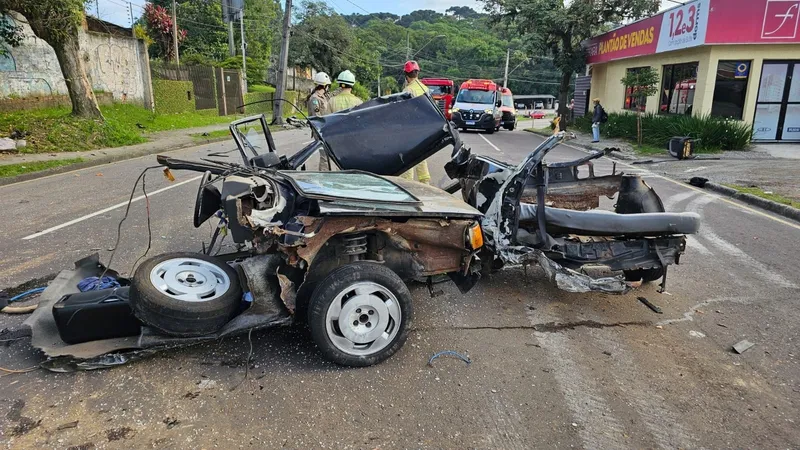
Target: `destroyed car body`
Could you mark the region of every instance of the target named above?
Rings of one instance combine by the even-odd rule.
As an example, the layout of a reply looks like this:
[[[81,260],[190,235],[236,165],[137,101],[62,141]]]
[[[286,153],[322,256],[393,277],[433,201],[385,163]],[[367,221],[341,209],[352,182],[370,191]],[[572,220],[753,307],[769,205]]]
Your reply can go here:
[[[429,97],[400,94],[372,100],[340,113],[308,119],[316,140],[293,155],[279,155],[263,115],[232,122],[231,132],[242,157],[242,164],[216,160],[186,161],[160,156],[158,162],[170,169],[203,172],[192,221],[197,228],[208,220],[218,220],[217,232],[228,233],[241,251],[212,258],[218,233],[202,254],[162,254],[143,263],[132,277],[131,307],[143,324],[140,336],[68,345],[58,342],[47,312],[60,292],[53,292],[31,320],[34,344],[54,359],[53,368],[93,368],[125,362],[135,355],[298,320],[307,321],[313,338],[327,359],[347,366],[367,366],[388,358],[404,344],[412,318],[411,296],[404,281],[426,281],[431,289],[436,276],[447,275],[465,293],[474,286],[482,273],[507,265],[538,263],[557,286],[572,292],[596,291],[622,293],[641,282],[666,276],[666,266],[677,262],[686,245],[684,235],[698,230],[696,214],[665,214],[659,198],[640,178],[616,174],[578,179],[579,167],[590,166],[597,154],[569,163],[544,165],[544,156],[566,137],[563,133],[549,138],[516,167],[471,153]],[[454,149],[446,171],[457,183],[446,190],[395,177],[451,144]],[[310,172],[303,170],[311,155],[324,150],[334,164],[344,170],[333,172]],[[615,213],[560,208],[592,209],[597,195],[611,195],[620,190]],[[624,272],[629,280],[617,275],[593,278],[578,271],[587,265],[601,265]],[[74,289],[65,280],[60,289]]]

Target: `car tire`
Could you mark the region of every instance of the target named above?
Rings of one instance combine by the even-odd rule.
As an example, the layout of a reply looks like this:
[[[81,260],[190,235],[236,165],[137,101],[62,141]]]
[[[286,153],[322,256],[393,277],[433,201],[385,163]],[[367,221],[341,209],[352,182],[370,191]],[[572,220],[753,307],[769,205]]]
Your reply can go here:
[[[315,289],[309,305],[308,322],[312,337],[325,358],[337,364],[353,367],[365,367],[380,363],[394,354],[405,344],[413,317],[412,297],[404,282],[391,269],[374,262],[359,261],[345,265],[331,272]]]
[[[135,272],[130,291],[130,302],[133,312],[143,323],[169,335],[183,337],[201,336],[215,333],[237,313],[241,303],[242,293],[236,271],[226,263],[216,258],[196,253],[181,252],[164,254],[149,259],[140,265]]]
[[[657,268],[643,269],[639,269],[623,271],[626,281],[635,282],[639,281],[646,282],[650,282],[658,280],[662,278],[664,272],[663,268],[659,267]]]
[[[495,130],[495,128],[489,128],[485,130],[487,134],[493,134]]]

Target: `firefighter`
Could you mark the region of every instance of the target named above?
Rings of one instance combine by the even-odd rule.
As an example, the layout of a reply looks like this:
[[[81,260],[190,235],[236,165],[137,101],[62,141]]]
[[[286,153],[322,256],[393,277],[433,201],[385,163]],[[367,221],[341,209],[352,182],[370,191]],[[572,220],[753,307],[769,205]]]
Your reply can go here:
[[[329,100],[327,92],[331,83],[330,77],[324,72],[317,72],[313,78],[316,86],[307,99],[307,108],[309,116],[323,116],[330,113]],[[324,151],[320,151],[320,156],[318,168],[319,171],[330,171],[330,163],[327,155]]]
[[[420,68],[416,61],[410,60],[405,63],[404,67],[404,71],[406,83],[405,87],[403,91],[409,93],[414,97],[427,94],[429,89],[418,79]],[[431,178],[428,168],[427,161],[424,160],[400,176],[406,179],[413,180],[415,174],[417,180],[423,183],[430,184]]]
[[[351,92],[356,80],[353,72],[346,70],[339,74],[336,80],[340,88],[340,92],[331,98],[329,104],[330,112],[337,112],[346,109],[348,109],[361,104],[362,100],[360,99]]]

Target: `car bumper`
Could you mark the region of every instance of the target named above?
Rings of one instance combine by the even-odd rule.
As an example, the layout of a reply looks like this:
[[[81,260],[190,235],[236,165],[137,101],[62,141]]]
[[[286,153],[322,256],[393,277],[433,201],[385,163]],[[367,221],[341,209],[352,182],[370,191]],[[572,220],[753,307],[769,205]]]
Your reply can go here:
[[[485,113],[481,114],[480,118],[475,120],[465,120],[460,111],[452,113],[451,121],[459,128],[489,129],[493,128],[497,126],[496,122],[493,116]]]

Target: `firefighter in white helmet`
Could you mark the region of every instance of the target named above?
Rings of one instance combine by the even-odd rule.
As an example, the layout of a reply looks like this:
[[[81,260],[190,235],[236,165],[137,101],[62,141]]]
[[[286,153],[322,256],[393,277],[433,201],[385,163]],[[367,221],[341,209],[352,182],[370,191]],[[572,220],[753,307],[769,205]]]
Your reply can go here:
[[[345,70],[338,75],[336,81],[340,88],[340,92],[331,98],[329,104],[331,112],[337,112],[346,109],[348,109],[361,104],[362,100],[352,93],[352,89],[356,81],[353,73],[349,70]]]
[[[307,99],[307,108],[309,116],[323,116],[330,113],[329,102],[327,95],[331,82],[330,77],[324,72],[318,72],[313,76],[313,80],[316,86]],[[328,155],[321,150],[318,169],[320,171],[330,171],[330,164]]]

